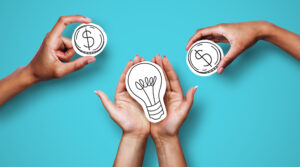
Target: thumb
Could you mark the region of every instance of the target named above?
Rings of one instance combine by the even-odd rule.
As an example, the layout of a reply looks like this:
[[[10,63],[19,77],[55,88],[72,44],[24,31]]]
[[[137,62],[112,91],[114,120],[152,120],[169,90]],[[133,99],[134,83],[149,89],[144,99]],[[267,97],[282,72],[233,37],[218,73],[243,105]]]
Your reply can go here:
[[[189,89],[189,90],[186,94],[185,100],[183,106],[185,108],[188,110],[190,109],[193,103],[194,97],[194,95],[198,87],[199,86],[196,86]]]
[[[95,57],[90,56],[86,56],[86,57],[77,58],[77,59],[71,62],[65,63],[63,64],[61,68],[63,69],[59,70],[64,74],[60,74],[63,76],[78,70],[82,68],[86,65],[95,61],[96,60]]]
[[[112,115],[112,113],[115,109],[115,105],[114,104],[108,97],[104,92],[98,90],[94,92],[99,96],[99,97],[103,105],[110,115]]]
[[[220,75],[228,65],[237,57],[243,52],[243,49],[232,46],[224,58],[222,58],[222,59],[219,65],[218,64],[218,68],[217,70]]]

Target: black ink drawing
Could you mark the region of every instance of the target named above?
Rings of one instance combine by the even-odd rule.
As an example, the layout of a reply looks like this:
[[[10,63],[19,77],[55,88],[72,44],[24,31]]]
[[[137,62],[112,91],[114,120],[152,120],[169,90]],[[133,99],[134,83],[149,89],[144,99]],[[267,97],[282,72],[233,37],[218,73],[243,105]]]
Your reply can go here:
[[[221,48],[215,43],[209,40],[200,40],[193,44],[189,50],[187,54],[187,58],[186,60],[187,64],[191,71],[197,75],[202,76],[208,76],[216,72],[219,64],[223,56],[223,52]]]
[[[150,122],[156,123],[164,119],[167,114],[163,98],[165,93],[166,87],[166,82],[163,73],[162,69],[157,65],[151,62],[144,61],[140,63],[136,64],[130,68],[126,76],[126,88],[129,93],[143,108],[145,114],[147,118]]]
[[[95,56],[102,52],[102,51],[105,47],[107,42],[107,37],[105,33],[101,27],[95,24],[91,23],[89,24],[82,24],[77,27],[74,32],[72,38],[72,43],[73,47],[76,52],[77,53],[82,56]]]

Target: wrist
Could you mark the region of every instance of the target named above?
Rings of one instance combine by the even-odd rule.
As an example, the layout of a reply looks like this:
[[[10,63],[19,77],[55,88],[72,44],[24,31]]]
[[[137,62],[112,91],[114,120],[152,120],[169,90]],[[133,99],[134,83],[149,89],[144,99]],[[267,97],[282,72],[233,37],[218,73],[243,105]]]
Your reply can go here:
[[[168,128],[168,130],[164,129],[151,128],[151,135],[153,139],[158,138],[166,138],[164,139],[178,137],[179,129],[175,128]]]
[[[176,134],[172,134],[171,136],[171,134],[165,135],[151,134],[152,138],[155,143],[159,142],[162,143],[168,143],[169,141],[173,141],[179,139],[177,132]]]
[[[40,80],[35,76],[33,70],[29,67],[31,66],[26,66],[24,67],[19,67],[21,68],[20,71],[21,69],[22,80],[23,84],[27,86],[31,86],[39,82]]]
[[[274,28],[277,27],[273,24],[269,22],[265,21],[258,21],[256,26],[258,30],[257,29],[257,34],[258,40],[267,40],[272,37],[274,33]]]
[[[147,140],[147,139],[149,135],[149,133],[140,133],[126,132],[123,131],[123,133],[122,137],[134,140]]]

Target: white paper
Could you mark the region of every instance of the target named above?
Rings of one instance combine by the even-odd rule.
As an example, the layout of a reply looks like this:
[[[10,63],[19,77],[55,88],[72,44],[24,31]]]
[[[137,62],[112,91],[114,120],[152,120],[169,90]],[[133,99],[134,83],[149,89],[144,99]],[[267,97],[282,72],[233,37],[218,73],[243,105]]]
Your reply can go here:
[[[192,45],[188,51],[186,59],[186,62],[191,71],[195,74],[201,76],[209,76],[215,73],[220,62],[224,55],[222,49],[215,43],[209,40],[201,40],[196,42]]]
[[[164,96],[166,89],[166,81],[162,69],[157,65],[151,62],[143,61],[143,62],[136,64],[131,67],[127,73],[126,78],[126,88],[129,93],[142,107],[147,118],[150,122],[155,123],[159,122],[164,119],[167,115],[166,108],[164,102]]]
[[[102,52],[105,47],[107,42],[107,38],[106,34],[101,27],[95,24],[91,23],[87,24],[82,24],[77,27],[74,31],[72,38],[72,43],[73,47],[77,54],[81,55],[82,56],[95,56]]]

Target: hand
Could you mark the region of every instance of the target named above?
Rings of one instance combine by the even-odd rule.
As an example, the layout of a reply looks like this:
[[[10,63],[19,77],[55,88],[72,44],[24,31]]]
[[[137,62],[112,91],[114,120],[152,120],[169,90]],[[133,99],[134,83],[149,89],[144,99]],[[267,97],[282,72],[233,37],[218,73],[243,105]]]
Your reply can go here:
[[[96,91],[96,93],[100,98],[104,106],[108,112],[110,116],[123,130],[124,134],[130,134],[136,136],[144,135],[148,136],[150,131],[150,124],[146,118],[144,112],[142,108],[129,94],[126,89],[125,82],[126,75],[131,66],[135,64],[145,60],[137,55],[134,59],[134,61],[129,61],[124,70],[122,74],[118,83],[115,95],[115,105],[106,95],[106,94],[100,91]]]
[[[193,102],[193,98],[196,91],[197,87],[193,87],[187,92],[186,97],[184,97],[177,74],[176,74],[169,61],[165,56],[161,59],[160,55],[158,55],[152,59],[152,62],[158,64],[163,70],[165,74],[166,82],[166,91],[164,99],[165,99],[165,103],[167,112],[167,117],[159,123],[151,123],[151,134],[153,138],[160,137],[164,137],[177,136],[180,128],[186,118],[191,107]]]
[[[145,60],[137,55],[134,59],[134,61],[129,61],[124,70],[122,74],[118,83],[115,95],[115,105],[106,95],[106,94],[100,91],[96,91],[96,93],[100,98],[104,106],[108,112],[111,118],[122,128],[123,132],[122,138],[117,153],[114,164],[115,167],[121,166],[124,167],[129,167],[142,166],[144,154],[146,147],[147,139],[150,132],[150,124],[146,118],[144,112],[142,108],[129,94],[126,89],[125,82],[126,75],[131,66],[135,64]]]
[[[267,28],[271,23],[266,22],[262,21],[250,21],[252,22],[234,23],[220,24],[216,26],[209,27],[197,30],[195,34],[191,38],[188,42],[186,49],[188,50],[196,40],[205,39],[211,40],[217,43],[221,42],[224,43],[230,43],[231,47],[226,55],[221,61],[218,67],[218,73],[221,74],[226,67],[245,50],[250,47],[254,44],[260,39],[264,38],[266,33],[265,32]]]
[[[35,56],[32,60],[27,66],[23,67],[19,67],[15,72],[8,76],[0,80],[0,93],[2,97],[0,99],[0,107],[4,104],[19,93],[32,86],[36,83],[40,81],[63,77],[64,76],[79,69],[80,69],[86,65],[95,61],[95,57],[82,57],[75,60],[71,62],[69,62],[72,57],[75,53],[74,48],[73,50],[71,39],[61,36],[62,33],[66,26],[66,25],[77,22],[85,23],[89,23],[92,21],[90,19],[82,16],[76,15],[70,16],[62,16],[58,21],[51,31],[46,36]]]
[[[78,15],[71,15],[69,16],[64,16],[60,17],[56,24],[51,31],[46,36],[43,42],[32,61],[24,68],[34,77],[36,81],[40,81],[58,78],[62,77],[70,73],[80,69],[86,65],[95,61],[95,58],[90,56],[84,57],[79,58],[71,62],[69,62],[75,53],[72,44],[71,39],[70,39],[61,35],[67,25],[77,22],[86,23],[90,23],[91,19]]]

